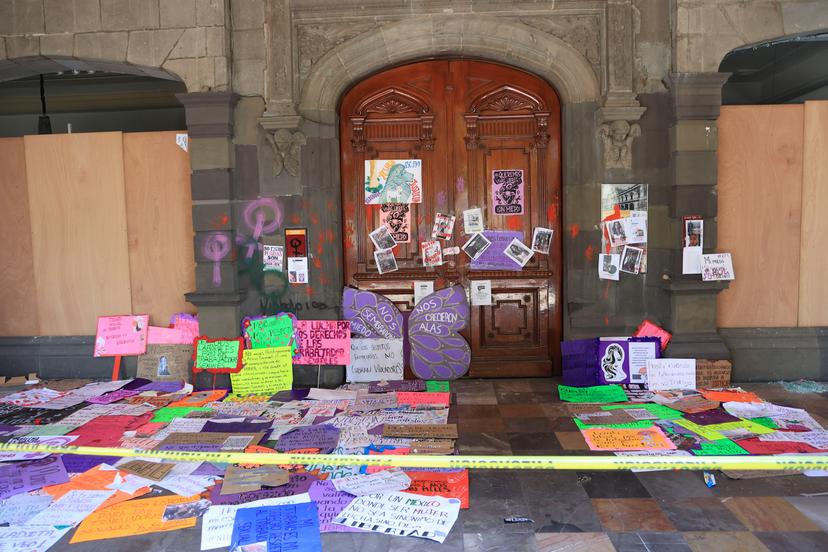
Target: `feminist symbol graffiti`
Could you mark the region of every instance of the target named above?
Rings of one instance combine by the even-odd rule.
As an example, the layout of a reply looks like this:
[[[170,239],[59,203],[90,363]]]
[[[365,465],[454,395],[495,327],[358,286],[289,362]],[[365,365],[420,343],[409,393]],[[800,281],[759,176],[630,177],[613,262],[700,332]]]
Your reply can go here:
[[[252,242],[258,242],[262,235],[273,233],[281,226],[283,215],[282,210],[274,198],[261,198],[252,201],[245,207],[243,215],[244,221],[252,233]],[[248,242],[245,256],[247,260],[251,259],[258,246]],[[269,222],[265,223],[267,219],[271,219]]]
[[[214,287],[219,287],[222,281],[220,267],[220,262],[230,251],[230,240],[228,236],[224,234],[216,232],[208,235],[202,247],[202,252],[205,257],[214,263],[213,269],[212,282]]]

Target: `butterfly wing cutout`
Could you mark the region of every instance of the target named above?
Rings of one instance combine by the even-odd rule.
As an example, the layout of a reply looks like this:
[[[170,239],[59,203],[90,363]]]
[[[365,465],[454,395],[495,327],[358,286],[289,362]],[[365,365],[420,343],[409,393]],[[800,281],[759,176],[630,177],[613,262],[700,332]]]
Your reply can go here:
[[[343,292],[343,311],[344,319],[350,321],[352,334],[358,337],[388,339],[403,339],[403,315],[395,305],[387,298],[377,293],[346,287]]]
[[[471,355],[470,347],[464,337],[456,333],[466,327],[470,316],[470,309],[465,290],[462,286],[456,285],[435,292],[422,299],[410,314],[408,334],[410,349],[410,366],[413,372],[418,378],[425,379],[451,380],[461,377],[468,371]]]

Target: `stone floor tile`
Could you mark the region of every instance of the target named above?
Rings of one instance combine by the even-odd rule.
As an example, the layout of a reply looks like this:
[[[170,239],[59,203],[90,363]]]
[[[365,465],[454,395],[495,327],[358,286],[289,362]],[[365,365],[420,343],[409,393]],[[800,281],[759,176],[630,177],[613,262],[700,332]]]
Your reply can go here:
[[[461,454],[474,455],[511,455],[512,451],[509,442],[509,438],[505,433],[489,432],[473,433],[465,431],[461,431],[456,444]]]
[[[384,552],[388,551],[393,539],[404,538],[402,537],[393,537],[378,533],[323,533],[321,536],[323,550],[335,550],[338,552]]]
[[[639,480],[652,496],[657,498],[664,497],[712,497],[713,493],[704,482],[702,472],[694,471],[660,471],[656,472],[639,472],[635,474]]]
[[[457,397],[457,405],[498,405],[498,399],[493,391],[485,391],[483,392],[458,392]]]
[[[530,418],[545,417],[545,413],[540,405],[531,403],[521,404],[504,403],[499,405],[500,415],[506,418]]]
[[[822,552],[828,549],[828,533],[820,531],[818,532],[757,532],[753,534],[772,552]]]
[[[770,552],[768,548],[755,536],[750,532],[745,531],[743,532],[687,532],[681,533],[693,552]]]
[[[500,379],[492,381],[495,392],[526,392],[528,393],[535,392],[530,379]]]
[[[561,447],[553,433],[549,432],[523,433],[507,433],[512,451],[517,455],[529,455],[552,454]]]
[[[590,498],[647,498],[651,496],[649,492],[641,483],[634,473],[626,471],[578,471],[579,480]]]
[[[538,404],[546,401],[547,397],[542,394],[527,392],[495,391],[498,404],[513,404],[517,405],[532,404]]]
[[[626,499],[593,499],[592,503],[598,517],[607,532],[639,532],[644,531],[653,532],[676,531],[674,526],[653,499],[628,498]]]
[[[513,517],[530,517],[527,506],[521,501],[513,497],[496,499],[490,498],[477,499],[471,502],[471,508],[463,512],[463,530],[467,533],[481,533],[494,532],[506,534],[534,534],[533,524],[508,524],[504,522],[504,518]]]
[[[750,530],[756,532],[793,531],[820,531],[819,527],[796,508],[791,503],[780,497],[734,497],[722,500],[726,507]]]
[[[824,531],[828,531],[828,496],[821,496],[819,497],[786,497],[786,500],[790,503]]]
[[[615,552],[615,548],[609,538],[607,534],[598,532],[583,533],[540,533],[535,535],[535,544],[537,552]]]
[[[720,498],[706,497],[676,498],[665,497],[657,500],[659,505],[679,531],[745,531],[745,527],[733,513],[722,503]]]
[[[599,532],[603,531],[602,525],[589,499],[567,498],[557,498],[540,502],[527,499],[527,504],[531,514],[529,517],[534,520],[535,533],[566,533]]]
[[[573,431],[568,431],[560,432],[556,431],[554,435],[564,450],[584,451],[588,451],[589,448],[581,433]]]
[[[465,552],[535,552],[535,535],[530,533],[520,534],[514,534],[494,532],[466,532],[464,535],[464,548]]]
[[[501,416],[500,410],[497,405],[453,405],[452,410],[457,412],[459,419],[472,418],[476,419],[481,418],[497,418]]]
[[[460,433],[467,432],[472,432],[476,433],[483,432],[504,432],[506,431],[504,423],[502,418],[460,418],[458,421],[458,430]]]
[[[503,418],[503,424],[504,428],[507,433],[538,433],[542,432],[548,436],[552,436],[552,431],[550,419],[545,417],[540,417],[536,418]]]

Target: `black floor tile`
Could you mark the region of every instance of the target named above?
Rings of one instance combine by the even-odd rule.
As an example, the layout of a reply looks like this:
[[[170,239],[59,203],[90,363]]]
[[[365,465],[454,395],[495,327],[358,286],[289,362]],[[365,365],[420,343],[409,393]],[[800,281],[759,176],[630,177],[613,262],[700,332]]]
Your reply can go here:
[[[590,498],[649,498],[651,495],[632,472],[618,472],[614,471],[604,472],[582,472],[578,472],[580,482]]]
[[[824,552],[828,547],[828,533],[822,532],[757,532],[753,534],[772,552]]]

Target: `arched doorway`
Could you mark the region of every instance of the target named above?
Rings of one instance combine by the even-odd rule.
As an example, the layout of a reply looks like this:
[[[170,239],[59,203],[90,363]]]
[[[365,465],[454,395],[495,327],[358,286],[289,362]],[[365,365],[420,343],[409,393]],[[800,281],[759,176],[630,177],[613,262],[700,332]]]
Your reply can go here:
[[[413,282],[433,282],[435,290],[458,282],[468,287],[476,283],[491,281],[491,305],[472,307],[471,323],[465,334],[472,348],[471,376],[494,377],[544,376],[560,372],[559,347],[561,336],[561,243],[560,218],[556,216],[561,188],[560,102],[552,86],[530,73],[494,63],[466,60],[437,60],[419,62],[390,69],[361,81],[345,94],[339,106],[345,284],[384,293],[404,311],[414,308]],[[418,159],[422,161],[422,202],[408,204],[408,231],[396,231],[399,244],[394,250],[398,271],[379,273],[370,234],[393,209],[365,202],[365,161]],[[430,241],[437,213],[456,216],[456,224],[448,239],[440,240],[443,249],[464,245],[471,234],[464,233],[463,210],[481,208],[488,238],[518,237],[530,246],[535,227],[550,228],[554,231],[548,256],[537,252],[522,269],[514,263],[477,268],[464,252],[444,256],[442,266],[423,267],[420,242]],[[494,213],[492,171],[523,171],[522,208],[517,213]],[[495,238],[490,248],[505,249]]]

